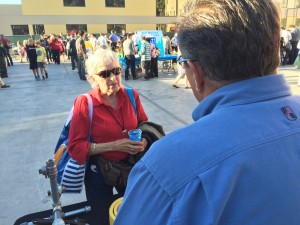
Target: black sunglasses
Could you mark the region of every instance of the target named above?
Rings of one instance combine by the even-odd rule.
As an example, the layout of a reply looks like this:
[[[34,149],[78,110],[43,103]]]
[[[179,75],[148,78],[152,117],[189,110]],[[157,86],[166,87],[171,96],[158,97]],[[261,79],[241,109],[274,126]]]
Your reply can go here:
[[[188,61],[196,61],[198,60],[189,59],[185,59],[180,56],[177,61],[181,66],[183,69],[190,68],[188,64]]]
[[[111,74],[111,73],[115,75],[120,75],[121,71],[121,67],[117,67],[110,70],[107,70],[101,71],[95,74],[101,77],[102,78],[109,78]]]

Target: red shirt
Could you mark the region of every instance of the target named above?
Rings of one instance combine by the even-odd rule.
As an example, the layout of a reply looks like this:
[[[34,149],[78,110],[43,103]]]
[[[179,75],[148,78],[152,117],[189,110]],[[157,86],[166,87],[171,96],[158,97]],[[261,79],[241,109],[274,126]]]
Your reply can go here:
[[[118,105],[116,111],[109,105],[104,102],[98,90],[94,89],[89,92],[93,102],[93,112],[91,136],[91,141],[88,140],[88,135],[90,123],[88,113],[88,99],[83,95],[78,96],[75,100],[74,105],[73,115],[70,126],[68,150],[72,158],[83,165],[88,157],[88,152],[92,141],[96,143],[105,143],[114,141],[125,138],[129,138],[128,133],[124,135],[121,133],[124,127],[127,131],[135,129],[140,122],[148,120],[140,101],[138,93],[134,90],[134,97],[136,102],[137,116],[135,114],[134,109],[124,88],[120,88],[118,92]],[[112,151],[101,154],[103,158],[114,161],[126,159],[129,153],[116,151]],[[120,122],[119,123],[115,121],[116,119]],[[115,115],[115,118],[111,115]]]
[[[51,40],[49,42],[49,46],[51,46],[51,50],[59,50],[61,53],[63,50],[63,44],[60,40],[56,39]]]
[[[4,38],[0,38],[0,42],[2,42],[5,46],[9,46],[10,42],[7,40],[9,39],[7,39],[3,37]]]

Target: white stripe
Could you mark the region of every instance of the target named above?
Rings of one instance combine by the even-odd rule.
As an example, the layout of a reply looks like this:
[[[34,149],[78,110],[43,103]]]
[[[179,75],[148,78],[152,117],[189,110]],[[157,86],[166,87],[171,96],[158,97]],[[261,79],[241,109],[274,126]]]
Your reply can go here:
[[[81,166],[82,167],[86,165],[82,165],[80,164],[76,161],[71,158],[68,162],[67,165],[70,165],[76,167],[80,167]]]
[[[80,187],[82,187],[82,184],[70,184],[70,183],[62,182],[62,186],[68,185],[67,186],[76,186],[78,189],[82,189]],[[69,188],[67,187],[68,190]],[[80,186],[78,187],[78,186]]]
[[[80,181],[81,183],[84,179],[84,177],[80,179],[74,179],[64,178],[62,181],[62,183],[65,183],[70,181],[71,182],[78,182],[77,185],[80,185]]]
[[[84,167],[82,168],[74,169],[67,167],[65,169],[66,174],[67,173],[72,172],[78,174],[83,173],[85,169]]]

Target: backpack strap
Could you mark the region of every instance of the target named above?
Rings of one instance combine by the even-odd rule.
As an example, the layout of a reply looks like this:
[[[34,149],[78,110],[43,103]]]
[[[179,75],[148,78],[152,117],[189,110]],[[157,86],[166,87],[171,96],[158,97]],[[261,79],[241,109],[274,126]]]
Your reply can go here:
[[[126,87],[125,89],[128,97],[129,97],[131,103],[133,108],[134,108],[135,115],[137,116],[137,112],[135,99],[134,96],[133,89],[131,88]]]
[[[83,94],[85,97],[86,95],[86,97],[88,101],[89,117],[90,124],[89,131],[89,139],[90,141],[91,132],[92,124],[93,108],[93,104],[92,99],[89,94],[85,93],[87,94]]]

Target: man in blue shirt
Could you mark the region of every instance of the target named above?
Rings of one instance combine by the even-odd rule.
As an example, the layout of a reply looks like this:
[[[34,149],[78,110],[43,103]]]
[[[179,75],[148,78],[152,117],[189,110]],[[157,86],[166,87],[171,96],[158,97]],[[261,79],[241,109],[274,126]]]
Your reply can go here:
[[[273,0],[194,0],[186,6],[186,14],[182,16],[177,25],[178,41],[182,56],[182,63],[186,68],[186,72],[196,98],[199,102],[192,115],[195,122],[187,127],[174,131],[152,145],[150,149],[131,171],[125,195],[114,225],[267,225],[300,225],[300,97],[292,95],[289,86],[282,75],[276,74],[279,63],[280,23],[279,15]]]
[[[110,34],[109,38],[111,41],[111,48],[114,52],[117,46],[118,38],[118,37],[113,29],[111,32],[111,36]]]

